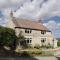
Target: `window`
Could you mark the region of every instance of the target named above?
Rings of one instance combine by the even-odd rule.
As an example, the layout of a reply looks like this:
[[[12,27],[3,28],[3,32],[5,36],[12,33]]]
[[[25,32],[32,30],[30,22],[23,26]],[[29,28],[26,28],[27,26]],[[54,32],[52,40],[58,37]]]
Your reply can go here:
[[[46,38],[41,38],[41,42],[44,43],[46,40]]]
[[[42,35],[46,34],[46,31],[41,31],[41,34],[44,34]]]
[[[29,40],[27,40],[27,43],[29,43]]]
[[[32,42],[32,38],[30,38],[30,44]]]
[[[29,38],[27,38],[27,43],[29,43]]]
[[[25,29],[25,33],[29,33],[29,30],[27,29]]]
[[[30,34],[32,31],[33,30],[30,30]]]
[[[44,43],[44,40],[42,40],[40,41]]]
[[[27,38],[25,39],[26,43],[27,44],[31,44],[32,40],[32,38]]]
[[[30,40],[30,44],[32,41],[33,40]]]
[[[33,30],[27,29],[25,29],[25,33],[31,33],[32,31]]]

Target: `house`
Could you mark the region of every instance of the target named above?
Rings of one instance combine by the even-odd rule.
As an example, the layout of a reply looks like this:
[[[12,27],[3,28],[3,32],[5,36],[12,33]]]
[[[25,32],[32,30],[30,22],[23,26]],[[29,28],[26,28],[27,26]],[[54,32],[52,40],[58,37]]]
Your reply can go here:
[[[51,44],[49,45],[56,47],[57,47],[57,43],[54,39],[51,31],[48,29],[42,24],[31,20],[23,19],[13,17],[13,14],[11,13],[7,26],[10,28],[14,29],[16,33],[17,37],[19,34],[19,33],[23,33],[22,34],[25,38],[25,43],[30,45],[35,46],[37,44],[41,45],[39,46],[46,45]],[[19,46],[20,45],[20,41],[18,45]]]

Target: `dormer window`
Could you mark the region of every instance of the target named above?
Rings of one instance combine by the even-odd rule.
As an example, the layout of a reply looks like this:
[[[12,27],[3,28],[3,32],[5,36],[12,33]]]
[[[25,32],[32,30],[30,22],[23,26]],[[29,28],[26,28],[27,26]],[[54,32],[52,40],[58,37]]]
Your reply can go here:
[[[41,34],[44,34],[42,35],[46,34],[46,31],[41,31]]]
[[[27,29],[25,29],[25,33],[31,33],[32,31],[33,30]]]

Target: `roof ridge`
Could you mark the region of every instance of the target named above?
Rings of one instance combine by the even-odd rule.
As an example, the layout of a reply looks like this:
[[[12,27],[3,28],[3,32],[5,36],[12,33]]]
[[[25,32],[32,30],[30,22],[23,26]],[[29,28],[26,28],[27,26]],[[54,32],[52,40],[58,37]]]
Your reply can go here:
[[[25,20],[28,21],[34,22],[39,24],[43,24],[42,23],[35,21],[32,19],[32,20],[24,18],[14,18],[17,19],[21,20],[21,19],[25,21]]]

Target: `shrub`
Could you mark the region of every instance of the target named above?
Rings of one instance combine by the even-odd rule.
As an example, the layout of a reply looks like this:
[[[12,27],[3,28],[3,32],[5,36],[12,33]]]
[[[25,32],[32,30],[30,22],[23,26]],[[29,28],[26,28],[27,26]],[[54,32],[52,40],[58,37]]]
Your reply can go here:
[[[41,48],[53,48],[53,47],[49,42],[48,45],[42,45]]]
[[[42,51],[34,51],[30,53],[33,55],[41,55],[42,53]]]
[[[30,45],[28,45],[27,48],[34,48]]]
[[[60,46],[60,40],[58,40],[57,45],[58,46]]]
[[[42,45],[41,48],[46,48],[46,45]]]
[[[21,47],[24,49],[32,49],[34,48],[30,45],[26,44],[23,46]]]
[[[30,57],[31,55],[29,52],[25,51],[21,53],[21,56],[26,57]]]
[[[15,48],[16,47],[16,43],[17,37],[15,34],[15,31],[12,29],[4,27],[0,27],[0,45],[3,44],[4,46],[8,46],[12,48]]]
[[[43,51],[23,51],[21,54],[21,56],[27,56],[25,57],[34,56],[38,56],[43,54]]]
[[[38,44],[37,43],[34,47],[34,48],[39,49],[40,49],[40,45]]]
[[[46,48],[53,48],[53,47],[49,42],[48,45],[47,44]]]

